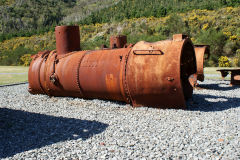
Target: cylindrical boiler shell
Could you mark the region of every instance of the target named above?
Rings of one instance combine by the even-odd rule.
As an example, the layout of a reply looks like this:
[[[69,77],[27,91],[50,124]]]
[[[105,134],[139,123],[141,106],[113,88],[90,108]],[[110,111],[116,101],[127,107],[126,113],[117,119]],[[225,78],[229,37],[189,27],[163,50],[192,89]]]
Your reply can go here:
[[[192,97],[192,88],[188,80],[188,76],[190,76],[195,70],[194,51],[191,43],[189,39],[180,41],[171,41],[169,40],[152,43],[144,42],[143,41],[136,44],[133,48],[131,53],[129,57],[127,68],[127,83],[129,88],[129,92],[132,100],[133,105],[138,106],[151,106],[165,108],[185,108],[185,99]]]
[[[192,74],[196,72],[196,64],[193,46],[189,39],[175,41],[161,41],[153,43],[141,42],[137,43],[133,48],[111,49],[88,51],[71,52],[64,55],[59,55],[55,52],[51,52],[46,59],[39,57],[32,61],[29,70],[29,87],[33,93],[43,93],[53,96],[67,96],[87,98],[96,98],[123,101],[130,103],[134,106],[144,106],[164,108],[186,108],[185,99],[191,97],[192,93],[192,88],[187,78]],[[35,82],[34,72],[39,72],[40,84]],[[42,62],[40,67],[38,61]],[[37,63],[37,67],[32,68]],[[54,77],[54,81],[49,77]],[[42,91],[39,86],[42,85]]]

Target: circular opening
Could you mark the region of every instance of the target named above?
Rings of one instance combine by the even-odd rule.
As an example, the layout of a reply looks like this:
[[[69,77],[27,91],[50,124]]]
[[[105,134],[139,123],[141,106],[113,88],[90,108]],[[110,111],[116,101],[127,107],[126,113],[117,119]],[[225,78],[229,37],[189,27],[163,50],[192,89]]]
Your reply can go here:
[[[181,55],[180,70],[180,74],[182,86],[183,91],[185,99],[191,98],[192,97],[193,89],[189,81],[189,76],[195,73],[196,73],[197,68],[196,67],[196,60],[194,48],[191,42],[189,41],[185,41],[185,44],[184,42]]]

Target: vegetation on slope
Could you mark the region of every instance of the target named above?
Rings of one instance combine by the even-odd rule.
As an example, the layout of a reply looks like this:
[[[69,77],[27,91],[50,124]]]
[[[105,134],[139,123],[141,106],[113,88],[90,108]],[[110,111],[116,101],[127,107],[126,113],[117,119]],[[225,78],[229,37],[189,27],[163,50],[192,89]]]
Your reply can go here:
[[[177,13],[190,11],[194,9],[203,9],[212,10],[220,8],[232,6],[232,7],[240,5],[240,0],[149,0],[121,0],[120,2],[115,5],[109,7],[98,11],[93,13],[80,22],[81,24],[102,23],[117,21],[121,21],[125,19],[128,19],[144,17],[164,17],[169,14],[179,12]]]
[[[79,21],[84,18],[90,14],[94,11],[107,7],[116,3],[112,3],[119,0],[0,0],[0,42],[4,40],[10,39],[13,37],[27,36],[28,37],[35,34],[42,34],[51,30],[54,30],[54,26],[61,24],[65,24],[70,22],[75,23],[73,22]]]
[[[233,8],[233,6],[212,11],[208,10],[201,10],[197,9],[187,13],[175,14],[174,13],[168,16],[160,18],[153,17],[145,18],[147,17],[140,18],[126,19],[121,22],[105,23],[99,24],[99,23],[87,25],[80,25],[81,39],[81,45],[83,49],[98,49],[101,44],[109,44],[109,39],[110,35],[123,34],[128,36],[128,43],[135,43],[140,40],[155,41],[171,38],[174,33],[184,33],[189,35],[195,44],[209,44],[211,47],[211,58],[208,62],[208,66],[216,66],[218,63],[218,58],[223,55],[232,58],[233,65],[239,65],[240,56],[236,53],[240,53],[240,27],[239,29],[240,23],[239,19],[240,11],[240,7]],[[0,65],[17,65],[26,63],[20,59],[25,54],[34,54],[40,50],[51,49],[55,48],[55,39],[53,31],[50,31],[46,33],[29,37],[21,37],[8,40],[0,43]]]
[[[14,37],[29,36],[37,34],[42,34],[51,30],[54,31],[54,26],[62,24],[76,24],[77,22],[81,24],[104,23],[116,21],[120,22],[124,19],[128,19],[144,17],[164,17],[172,13],[189,11],[195,9],[206,9],[211,10],[228,6],[240,6],[240,0],[174,0],[0,0],[0,42]]]

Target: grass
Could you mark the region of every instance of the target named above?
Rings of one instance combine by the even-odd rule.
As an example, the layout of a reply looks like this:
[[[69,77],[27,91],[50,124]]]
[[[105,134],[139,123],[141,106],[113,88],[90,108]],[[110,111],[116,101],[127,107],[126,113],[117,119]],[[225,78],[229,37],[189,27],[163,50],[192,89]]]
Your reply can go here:
[[[16,66],[0,66],[0,73],[27,73],[28,72],[28,68],[30,67]]]
[[[218,71],[215,70],[222,69],[232,69],[235,67],[206,67],[205,69],[204,67],[204,72],[206,79],[220,79],[218,80],[222,79],[221,75],[222,74]],[[225,80],[230,80],[230,73],[226,78],[225,76]],[[208,75],[212,75],[213,76],[208,76]]]
[[[0,85],[12,84],[14,83],[27,82],[28,76],[27,74],[15,75],[17,74],[13,74],[9,75],[0,75]]]
[[[27,82],[28,80],[28,67],[18,66],[0,66],[0,85],[3,85],[15,83]],[[6,74],[6,73],[10,73],[11,74]],[[3,73],[5,74],[2,74]]]
[[[204,74],[219,74],[220,76],[220,72],[219,72],[215,70],[220,69],[220,67],[208,67],[204,68]]]
[[[237,67],[205,67],[204,69],[204,73],[209,74],[219,74],[220,76],[220,72],[215,70],[222,69],[233,69]]]

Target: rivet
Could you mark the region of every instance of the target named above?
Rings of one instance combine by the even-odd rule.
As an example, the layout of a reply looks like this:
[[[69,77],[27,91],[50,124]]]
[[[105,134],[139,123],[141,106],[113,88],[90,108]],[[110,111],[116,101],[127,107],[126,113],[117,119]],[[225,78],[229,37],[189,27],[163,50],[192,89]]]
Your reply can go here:
[[[175,79],[172,77],[167,77],[168,82],[169,81],[173,81]]]

